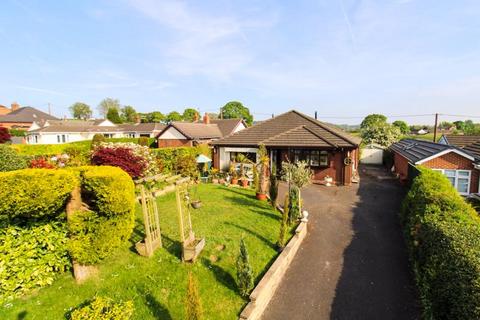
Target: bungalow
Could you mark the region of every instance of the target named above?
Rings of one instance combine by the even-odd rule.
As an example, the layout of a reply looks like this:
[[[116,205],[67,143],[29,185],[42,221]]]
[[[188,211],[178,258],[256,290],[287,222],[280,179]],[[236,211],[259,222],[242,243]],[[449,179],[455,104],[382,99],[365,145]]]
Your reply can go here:
[[[259,145],[264,145],[270,155],[271,163],[280,168],[283,161],[289,161],[294,162],[302,160],[308,162],[314,173],[314,181],[321,182],[328,176],[332,178],[336,184],[345,185],[350,185],[357,174],[360,139],[352,136],[341,130],[296,111],[293,110],[259,123],[211,143],[214,147],[214,167],[221,170],[228,170],[230,163],[236,159],[239,153],[256,162]]]
[[[87,140],[91,140],[95,134],[101,134],[108,138],[132,138],[147,137],[154,138],[165,126],[159,123],[115,124],[108,120],[104,119],[97,120],[48,120],[44,122],[33,123],[27,132],[27,136],[26,140],[28,144],[55,144]]]
[[[480,157],[480,135],[442,135],[438,143],[454,146],[468,151],[472,153],[478,157]]]
[[[168,147],[191,146],[208,143],[242,130],[246,128],[245,122],[241,119],[218,119],[210,120],[209,114],[205,114],[202,122],[172,122],[157,135],[158,146],[159,148]]]
[[[11,129],[27,129],[32,126],[33,122],[40,122],[48,120],[59,120],[57,118],[39,110],[31,107],[21,107],[16,103],[12,103],[11,111],[3,115],[0,115],[0,126],[5,127]]]
[[[393,144],[390,148],[394,156],[394,166],[393,170],[397,173],[402,181],[406,181],[412,179],[412,171],[408,169],[412,166],[421,165],[441,172],[448,178],[461,195],[467,195],[479,193],[480,158],[469,151],[453,146],[421,140],[410,139],[406,139]]]

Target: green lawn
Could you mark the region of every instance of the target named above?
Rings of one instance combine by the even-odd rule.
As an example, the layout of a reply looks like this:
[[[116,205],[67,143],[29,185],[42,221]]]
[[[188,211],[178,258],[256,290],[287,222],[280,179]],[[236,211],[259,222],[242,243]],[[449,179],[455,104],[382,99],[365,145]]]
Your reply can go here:
[[[273,211],[267,203],[255,200],[254,191],[237,188],[229,188],[217,185],[200,185],[197,191],[203,203],[203,208],[192,211],[192,221],[195,233],[206,238],[206,246],[199,259],[194,265],[181,263],[178,224],[174,193],[159,198],[158,202],[164,247],[158,250],[152,258],[141,257],[134,252],[131,247],[122,249],[101,264],[99,274],[93,279],[81,285],[76,285],[70,273],[61,275],[53,285],[42,289],[34,294],[4,305],[0,311],[0,319],[62,319],[68,311],[96,295],[106,296],[118,300],[133,300],[135,307],[134,319],[184,319],[184,301],[188,271],[192,271],[198,278],[201,298],[206,319],[235,319],[247,302],[238,295],[235,283],[235,264],[240,236],[244,236],[248,247],[253,268],[258,281],[277,255],[275,244],[279,234],[280,214]],[[137,211],[137,225],[130,245],[142,238],[143,229],[140,210]]]

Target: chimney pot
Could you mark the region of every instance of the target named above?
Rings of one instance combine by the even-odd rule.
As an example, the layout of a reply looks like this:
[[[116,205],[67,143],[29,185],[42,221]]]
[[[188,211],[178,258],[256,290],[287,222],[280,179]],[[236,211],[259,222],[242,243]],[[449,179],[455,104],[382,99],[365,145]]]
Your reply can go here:
[[[210,119],[208,113],[205,113],[204,118],[203,116],[203,120],[204,124],[210,124]]]
[[[13,102],[11,105],[11,110],[13,111],[18,110],[20,106],[19,105],[17,102]]]

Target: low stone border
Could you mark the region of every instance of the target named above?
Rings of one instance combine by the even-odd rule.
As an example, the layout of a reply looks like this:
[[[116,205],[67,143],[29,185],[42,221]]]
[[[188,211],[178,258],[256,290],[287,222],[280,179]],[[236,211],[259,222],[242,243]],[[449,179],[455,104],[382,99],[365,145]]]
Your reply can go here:
[[[307,234],[307,222],[301,222],[295,230],[295,234],[281,253],[266,273],[250,295],[250,301],[240,315],[239,320],[255,320],[260,318],[272,298],[284,275],[300,246]]]

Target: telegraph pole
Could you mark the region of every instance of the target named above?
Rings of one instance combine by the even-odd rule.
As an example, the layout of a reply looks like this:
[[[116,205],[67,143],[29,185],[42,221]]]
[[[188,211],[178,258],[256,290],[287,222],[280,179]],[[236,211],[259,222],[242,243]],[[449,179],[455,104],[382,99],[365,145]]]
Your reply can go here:
[[[435,144],[437,135],[438,119],[438,113],[435,113],[435,121],[434,130],[433,141]]]

